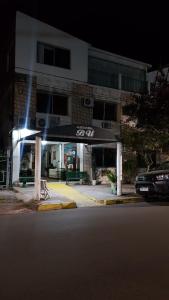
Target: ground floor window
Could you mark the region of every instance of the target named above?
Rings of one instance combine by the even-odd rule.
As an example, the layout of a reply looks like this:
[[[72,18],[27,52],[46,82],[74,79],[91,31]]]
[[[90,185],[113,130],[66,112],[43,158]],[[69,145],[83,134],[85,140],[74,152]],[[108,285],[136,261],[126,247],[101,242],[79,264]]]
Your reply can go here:
[[[80,159],[77,153],[77,144],[73,143],[67,143],[66,145],[65,143],[64,150],[64,164],[66,169],[75,171],[80,169]]]
[[[76,171],[80,171],[80,153],[78,148],[78,144],[74,143],[47,142],[41,146],[41,177],[56,178],[61,174],[58,172],[69,170]],[[20,177],[34,177],[35,169],[35,143],[20,143]]]
[[[116,149],[108,148],[101,148],[97,147],[99,148],[93,148],[92,152],[93,162],[94,162],[96,167],[115,167],[116,165]]]
[[[21,143],[20,152],[20,176],[34,176],[35,162],[35,145],[33,144],[27,144]]]

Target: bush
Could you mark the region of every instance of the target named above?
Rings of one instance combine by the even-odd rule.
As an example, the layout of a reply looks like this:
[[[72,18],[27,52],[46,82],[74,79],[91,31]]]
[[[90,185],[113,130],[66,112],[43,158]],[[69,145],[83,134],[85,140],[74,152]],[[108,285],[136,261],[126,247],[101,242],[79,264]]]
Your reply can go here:
[[[108,178],[110,182],[116,183],[117,181],[117,177],[115,173],[116,172],[114,172],[110,170],[108,170],[106,175],[107,175]]]

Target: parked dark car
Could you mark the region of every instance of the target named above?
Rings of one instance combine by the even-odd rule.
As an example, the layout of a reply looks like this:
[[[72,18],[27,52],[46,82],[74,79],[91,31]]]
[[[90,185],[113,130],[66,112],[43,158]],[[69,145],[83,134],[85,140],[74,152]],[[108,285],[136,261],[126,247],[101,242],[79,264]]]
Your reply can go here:
[[[169,196],[169,161],[167,161],[150,171],[146,173],[142,173],[137,176],[135,184],[136,192],[146,198],[156,196]]]

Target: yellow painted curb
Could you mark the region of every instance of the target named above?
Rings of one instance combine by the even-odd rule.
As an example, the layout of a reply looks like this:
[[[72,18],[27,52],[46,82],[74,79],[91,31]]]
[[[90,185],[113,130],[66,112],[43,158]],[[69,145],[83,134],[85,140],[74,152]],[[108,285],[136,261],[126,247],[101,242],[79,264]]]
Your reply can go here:
[[[50,204],[52,203],[48,204],[43,203],[38,206],[38,211],[44,211],[53,210],[57,210],[62,209],[62,204],[58,204],[60,203],[56,204],[56,203]]]
[[[96,200],[96,202],[104,205],[109,205],[122,204],[133,203],[137,203],[141,201],[143,201],[143,199],[142,198],[134,197],[127,197],[129,198],[124,199],[126,198],[122,199],[106,199]]]
[[[64,209],[68,209],[77,208],[77,206],[75,202],[64,202],[66,203],[62,203],[62,208]]]
[[[37,210],[40,211],[58,210],[61,209],[68,209],[77,208],[77,206],[75,202],[65,202],[63,203],[42,203],[39,205]]]

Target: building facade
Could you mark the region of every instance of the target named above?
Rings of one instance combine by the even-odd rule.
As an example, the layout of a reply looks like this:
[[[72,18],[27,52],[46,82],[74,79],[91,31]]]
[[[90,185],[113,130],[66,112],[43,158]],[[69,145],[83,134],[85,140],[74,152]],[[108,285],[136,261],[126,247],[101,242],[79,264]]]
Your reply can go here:
[[[1,134],[1,147],[10,148],[12,160],[11,174],[13,183],[18,182],[21,175],[26,173],[33,177],[35,166],[35,135],[39,135],[42,140],[42,155],[41,176],[57,179],[61,177],[58,170],[74,170],[86,171],[91,178],[95,167],[99,170],[100,181],[104,180],[104,172],[106,168],[116,168],[117,163],[116,150],[117,143],[120,142],[120,127],[122,106],[131,93],[139,93],[145,90],[146,82],[147,64],[101,50],[93,47],[89,44],[51,26],[20,12],[16,12],[16,18],[12,24],[9,36],[1,53],[1,63],[2,67],[0,76],[1,90],[0,98],[3,112],[0,122]],[[27,130],[27,134],[22,134],[21,129]]]

